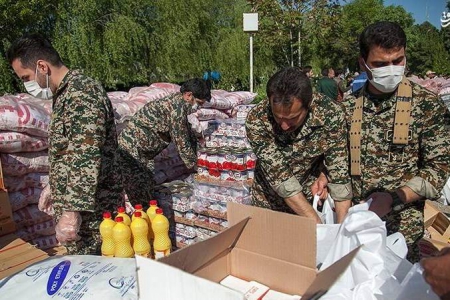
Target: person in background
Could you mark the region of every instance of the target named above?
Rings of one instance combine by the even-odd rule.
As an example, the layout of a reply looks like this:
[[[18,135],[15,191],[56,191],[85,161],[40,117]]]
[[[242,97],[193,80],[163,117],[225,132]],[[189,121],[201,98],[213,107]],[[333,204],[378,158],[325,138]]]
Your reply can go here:
[[[205,81],[198,78],[194,78],[187,81],[182,84],[179,92],[159,100],[150,102],[138,111],[119,135],[119,143],[118,154],[124,180],[124,187],[129,200],[133,205],[146,202],[153,198],[153,189],[155,185],[154,176],[154,158],[172,142],[174,143],[182,160],[187,168],[191,169],[196,166],[197,157],[196,150],[197,140],[187,119],[188,115],[194,112],[206,101],[210,101],[211,93]]]
[[[312,67],[308,65],[308,66],[303,67],[302,70],[305,74],[307,77],[311,79],[314,75]]]
[[[431,257],[427,258],[421,260],[421,265],[424,269],[423,276],[425,280],[431,287],[434,292],[443,300],[450,300],[450,247],[445,247],[447,248],[442,249],[439,254],[435,257]]]
[[[359,60],[360,68],[367,73],[368,79],[365,85],[357,92],[346,97],[342,103],[347,116],[347,126],[349,130],[351,173],[355,203],[372,199],[370,209],[385,221],[388,235],[400,231],[405,237],[409,249],[407,259],[414,263],[419,260],[417,241],[423,236],[424,226],[423,212],[425,199],[436,200],[440,198],[440,192],[449,176],[450,164],[450,142],[445,125],[446,108],[442,100],[436,95],[406,79],[404,73],[406,61],[406,34],[396,22],[377,22],[366,27],[359,37],[360,53]]]
[[[249,113],[246,120],[246,130],[248,139],[257,159],[255,171],[255,177],[252,189],[252,205],[289,213],[296,214],[314,219],[317,223],[321,222],[317,214],[311,206],[313,196],[309,188],[318,176],[326,176],[329,181],[328,185],[329,191],[335,202],[338,223],[342,221],[348,210],[352,194],[350,178],[348,170],[348,158],[345,119],[344,111],[337,103],[325,96],[318,94],[313,95],[310,80],[299,68],[291,67],[280,70],[269,79],[266,89],[268,98],[255,106]]]
[[[429,79],[434,79],[436,77],[436,73],[434,71],[430,70],[429,69],[426,73],[426,77]]]
[[[333,78],[335,77],[335,73],[333,69],[331,68],[324,68],[321,73],[322,77],[318,80],[317,85],[317,92],[325,95],[331,99],[333,100],[337,100],[338,96],[338,87],[336,82]]]
[[[114,211],[119,205],[123,205],[121,177],[115,156],[117,141],[113,109],[110,101],[101,84],[77,70],[72,70],[64,65],[58,53],[46,38],[37,34],[30,34],[20,38],[13,43],[7,53],[7,58],[18,77],[22,80],[28,93],[36,97],[49,100],[53,102],[51,122],[49,128],[49,142],[50,186],[56,222],[56,238],[67,247],[67,254],[100,254],[101,242],[98,227],[104,210]]]

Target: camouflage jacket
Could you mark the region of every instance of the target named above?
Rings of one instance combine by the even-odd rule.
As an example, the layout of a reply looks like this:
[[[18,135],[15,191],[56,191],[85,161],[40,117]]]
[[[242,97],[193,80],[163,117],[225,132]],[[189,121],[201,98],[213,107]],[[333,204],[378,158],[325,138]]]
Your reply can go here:
[[[75,70],[70,70],[63,79],[53,98],[53,111],[49,130],[50,142],[49,152],[50,170],[50,183],[54,205],[57,215],[63,210],[86,211],[101,211],[105,209],[116,209],[121,197],[121,176],[116,165],[115,154],[117,147],[117,140],[112,105],[105,91],[99,83]]]
[[[172,142],[175,144],[179,154],[185,164],[189,168],[195,167],[197,158],[196,151],[196,139],[187,120],[187,116],[192,113],[192,105],[185,101],[181,93],[176,93],[159,100],[153,101],[147,104],[137,112],[129,122],[127,126],[121,133],[119,137],[119,143],[121,148],[126,150],[133,146],[134,150],[129,153],[140,153],[137,159],[147,164],[149,169],[153,169],[153,159]]]
[[[329,187],[330,193],[335,200],[346,200],[351,199],[352,195],[348,165],[347,132],[344,113],[338,103],[321,94],[314,94],[309,113],[303,125],[293,133],[284,133],[274,119],[268,99],[263,101],[250,111],[246,121],[247,136],[252,148],[258,159],[255,174],[254,189],[261,191],[269,202],[278,201],[280,206],[284,205],[284,199],[300,192],[307,194],[311,184],[325,164],[330,182]],[[271,203],[272,209],[283,210],[275,207]]]
[[[416,84],[412,83],[413,89],[413,98],[409,129],[409,143],[405,146],[392,146],[392,140],[393,122],[395,114],[395,107],[396,99],[395,94],[386,99],[376,99],[366,95],[364,99],[361,139],[361,176],[352,176],[352,183],[356,201],[365,200],[373,191],[393,190],[402,186],[408,186],[416,193],[428,199],[434,199],[439,198],[439,192],[444,185],[449,175],[450,152],[448,133],[444,127],[444,116],[446,109],[442,101],[434,94]],[[365,93],[367,86],[344,98],[342,103],[345,109],[348,129],[349,131],[356,99],[361,93]]]

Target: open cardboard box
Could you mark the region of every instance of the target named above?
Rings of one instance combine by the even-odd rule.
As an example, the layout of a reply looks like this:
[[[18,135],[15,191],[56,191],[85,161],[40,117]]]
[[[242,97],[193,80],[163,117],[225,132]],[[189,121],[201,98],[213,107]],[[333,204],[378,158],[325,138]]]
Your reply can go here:
[[[13,218],[11,206],[9,200],[8,194],[4,184],[1,160],[0,161],[0,236],[8,234],[16,231],[16,227]]]
[[[22,270],[28,266],[34,263],[42,260],[48,257],[47,253],[41,250],[36,248],[29,243],[24,241],[13,234],[11,234],[0,237],[0,279],[4,278]]]
[[[421,257],[426,257],[435,255],[439,251],[443,248],[450,246],[450,220],[438,209],[434,205],[431,201],[426,201],[424,209],[424,220],[425,228],[429,233],[432,238],[423,237],[418,243],[420,251]]]
[[[316,224],[314,220],[297,216],[249,206],[232,203],[228,203],[228,220],[231,227],[206,240],[186,247],[166,257],[156,261],[139,256],[136,257],[140,299],[228,299],[244,299],[244,295],[219,284],[226,276],[231,275],[249,281],[256,281],[280,292],[293,295],[301,295],[303,299],[310,299],[325,294],[350,263],[360,248],[354,250],[325,270],[318,272],[316,268]]]

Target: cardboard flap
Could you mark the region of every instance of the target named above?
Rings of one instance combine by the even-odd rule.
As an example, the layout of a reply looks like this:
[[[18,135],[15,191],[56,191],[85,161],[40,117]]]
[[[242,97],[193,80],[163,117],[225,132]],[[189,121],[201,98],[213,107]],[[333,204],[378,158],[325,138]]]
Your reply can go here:
[[[266,209],[228,202],[227,209],[228,223],[232,225],[248,217],[251,218],[235,247],[245,250],[311,268],[316,270],[316,222],[311,219],[290,214],[273,211]],[[299,233],[301,228],[301,235]]]
[[[324,295],[339,277],[339,276],[343,274],[359,250],[363,246],[360,246],[352,251],[330,266],[326,269],[318,273],[316,278],[302,297],[302,299],[309,299],[320,295]],[[318,299],[317,297],[313,299]]]
[[[183,248],[183,251],[177,251],[166,257],[159,259],[158,261],[190,273],[194,273],[218,257],[228,254],[235,245],[240,236],[247,224],[249,219],[247,218],[223,231],[218,235],[212,237],[200,243],[196,243],[187,247]]]
[[[216,300],[245,300],[244,295],[238,292],[214,282],[186,273],[167,265],[158,262],[162,260],[153,260],[136,255],[137,275],[139,294],[139,299],[144,300],[163,300],[184,299],[207,300],[213,299]],[[177,252],[168,256],[170,257]]]

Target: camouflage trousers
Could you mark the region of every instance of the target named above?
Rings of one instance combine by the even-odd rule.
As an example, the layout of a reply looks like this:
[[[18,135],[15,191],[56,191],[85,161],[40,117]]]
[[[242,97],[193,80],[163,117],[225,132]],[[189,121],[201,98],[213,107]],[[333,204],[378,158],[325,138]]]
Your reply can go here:
[[[421,201],[399,212],[392,212],[381,219],[386,222],[387,234],[388,235],[398,232],[402,233],[404,235],[408,248],[407,258],[411,263],[415,263],[420,260],[418,244],[416,243],[423,237],[424,231],[424,217],[423,213],[425,201]]]
[[[153,191],[155,184],[153,177],[154,174],[153,161],[147,162],[144,158],[140,158],[138,151],[130,146],[130,149],[118,148],[118,160],[122,171],[123,183],[124,189],[128,197],[128,199],[133,206],[136,204],[148,203],[152,198]]]

